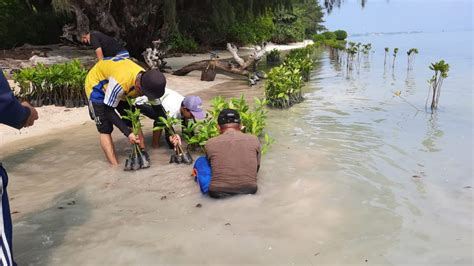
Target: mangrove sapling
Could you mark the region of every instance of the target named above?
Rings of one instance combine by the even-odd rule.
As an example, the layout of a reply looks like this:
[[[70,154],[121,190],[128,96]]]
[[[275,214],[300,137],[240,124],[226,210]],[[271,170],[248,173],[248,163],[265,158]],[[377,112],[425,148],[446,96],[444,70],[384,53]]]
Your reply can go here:
[[[395,65],[395,60],[398,52],[398,48],[394,48],[393,57],[392,69],[394,69]]]
[[[271,51],[267,53],[266,57],[267,63],[272,64],[274,64],[280,62],[280,52],[277,48],[271,50]]]
[[[416,48],[411,48],[411,49],[407,51],[408,64],[407,69],[408,70],[409,70],[413,69],[415,57],[416,54],[418,54],[418,49]]]
[[[20,92],[17,96],[26,100],[30,100],[33,105],[37,106],[53,104],[62,106],[65,105],[68,107],[81,106],[86,102],[83,86],[87,72],[82,66],[78,60],[74,60],[63,64],[58,64],[47,66],[40,64],[30,68],[25,68],[14,74],[14,79],[18,84],[20,88]]]
[[[442,85],[445,78],[448,77],[449,68],[449,64],[448,64],[444,62],[446,61],[442,60],[434,63],[433,62],[429,68],[435,72],[431,79],[429,81],[428,79],[429,87],[429,91],[427,99],[425,103],[425,109],[427,106],[428,100],[430,97],[431,92],[432,94],[432,98],[431,109],[433,110],[437,109]]]
[[[183,127],[183,137],[190,147],[200,147],[204,153],[205,151],[205,145],[208,139],[219,135],[217,120],[218,114],[224,109],[233,109],[238,111],[241,118],[242,132],[251,134],[263,139],[262,150],[267,150],[269,145],[274,142],[270,136],[266,136],[263,133],[266,123],[266,116],[267,112],[265,107],[267,104],[266,100],[261,100],[257,98],[254,98],[254,107],[252,110],[247,103],[243,95],[240,96],[242,97],[226,100],[221,96],[213,98],[211,108],[208,112],[208,115],[206,119],[189,123]]]
[[[388,47],[384,47],[386,48],[383,50],[385,50],[384,61],[384,68],[385,68],[387,60],[387,56],[389,52],[389,48]]]
[[[126,159],[124,170],[127,171],[150,167],[150,163],[148,159],[141,149],[139,144],[133,143],[132,145],[132,149],[129,155],[128,159]],[[141,121],[140,123],[141,113],[138,108],[134,108],[134,101],[127,97],[127,101],[131,109],[125,109],[126,115],[121,118],[131,121],[132,127],[132,131],[137,137],[141,131]]]
[[[183,163],[188,164],[192,164],[193,160],[192,156],[190,155],[189,151],[185,151],[179,143],[175,146],[175,154],[171,155],[169,164],[170,163],[176,163],[178,164]],[[176,125],[180,124],[181,120],[173,117],[167,114],[167,118],[161,117],[159,117],[161,124],[153,129],[154,130],[166,130],[169,136],[172,136],[177,134],[175,130],[174,129],[174,125]],[[193,122],[188,123],[189,124]]]

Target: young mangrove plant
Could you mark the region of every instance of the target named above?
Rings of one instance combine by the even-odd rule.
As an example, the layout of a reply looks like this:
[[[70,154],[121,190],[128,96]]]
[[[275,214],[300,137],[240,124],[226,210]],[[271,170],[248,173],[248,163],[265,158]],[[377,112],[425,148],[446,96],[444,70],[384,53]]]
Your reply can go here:
[[[416,48],[412,48],[407,51],[408,64],[407,65],[407,70],[409,70],[413,69],[415,58],[416,54],[418,54],[418,49]]]
[[[177,134],[174,128],[175,125],[179,125],[181,122],[181,120],[173,117],[167,114],[167,118],[162,117],[158,117],[161,123],[161,125],[154,127],[153,130],[166,130],[169,136],[173,136],[173,135]],[[177,144],[175,147],[175,154],[171,155],[169,163],[175,163],[179,164],[183,163],[188,164],[192,164],[193,160],[193,159],[189,151],[183,149],[181,145]]]
[[[43,105],[49,105],[53,104],[58,106],[75,107],[84,106],[87,102],[83,88],[87,70],[82,66],[78,60],[74,60],[63,64],[58,64],[47,66],[40,64],[30,68],[25,68],[17,72],[13,76],[15,82],[19,85],[20,89],[16,95],[17,97],[30,102],[34,106],[39,107]]]
[[[394,48],[393,55],[393,57],[392,68],[396,67],[395,66],[395,60],[399,49],[398,48]]]
[[[242,132],[251,134],[259,137],[262,143],[262,153],[268,151],[268,146],[273,143],[273,139],[268,135],[263,133],[266,123],[266,114],[267,112],[265,108],[266,102],[265,100],[254,99],[254,108],[252,109],[247,103],[242,94],[240,98],[234,98],[227,100],[220,96],[213,99],[211,107],[208,111],[208,115],[206,119],[188,123],[183,129],[183,137],[188,144],[188,146],[201,148],[205,152],[204,147],[208,139],[219,135],[217,120],[218,115],[222,110],[227,108],[237,110],[241,116]]]
[[[384,51],[385,49],[384,62],[384,68],[386,66],[387,58],[388,53],[389,55],[389,49],[390,48],[386,47],[385,47]]]
[[[431,93],[432,95],[431,109],[433,110],[437,109],[442,85],[445,78],[448,77],[449,68],[449,64],[448,64],[444,62],[446,61],[442,60],[434,63],[433,62],[429,68],[435,72],[431,79],[429,81],[428,79],[429,87],[429,91],[428,96],[425,103],[425,107],[426,109],[427,105]]]
[[[303,101],[302,91],[303,83],[302,77],[300,69],[291,69],[283,65],[278,67],[272,68],[268,75],[268,78],[265,83],[265,98],[267,101],[269,106],[277,108],[286,108],[290,107],[295,104]]]
[[[279,63],[280,61],[280,52],[277,48],[273,49],[269,52],[267,53],[266,57],[267,63],[272,64]]]
[[[368,55],[370,52],[372,48],[372,44],[370,43],[366,44],[363,44],[362,47],[362,52],[364,55]]]
[[[128,159],[126,159],[124,170],[127,171],[150,167],[150,163],[149,160],[143,152],[137,143],[132,144],[132,149],[129,155]],[[134,108],[134,100],[127,97],[127,101],[131,109],[125,109],[126,115],[121,118],[131,121],[132,127],[132,132],[136,135],[134,136],[139,136],[142,126],[140,120],[141,116],[141,112],[138,108]]]

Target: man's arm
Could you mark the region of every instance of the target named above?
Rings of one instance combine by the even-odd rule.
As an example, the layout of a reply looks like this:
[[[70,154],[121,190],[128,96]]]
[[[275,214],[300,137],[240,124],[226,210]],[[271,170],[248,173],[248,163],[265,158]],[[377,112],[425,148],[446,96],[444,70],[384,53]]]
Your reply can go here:
[[[95,52],[97,57],[100,62],[101,59],[102,61],[104,57],[103,52],[101,47],[100,47],[96,49]]]
[[[28,104],[26,103],[22,105],[18,101],[14,96],[8,83],[6,79],[3,74],[2,70],[0,68],[0,123],[19,129],[25,126],[31,126],[38,117],[36,110]]]
[[[124,94],[122,87],[113,77],[109,77],[109,81],[107,89],[105,93],[104,101],[105,107],[105,114],[108,119],[128,138],[132,132],[131,130],[120,117],[116,112],[115,109],[118,105],[121,99]]]
[[[95,50],[96,55],[99,61],[103,59],[104,58],[103,53],[103,49],[102,51],[100,40],[99,41],[100,36],[96,35],[95,33],[91,33],[90,36],[90,43],[91,45]]]

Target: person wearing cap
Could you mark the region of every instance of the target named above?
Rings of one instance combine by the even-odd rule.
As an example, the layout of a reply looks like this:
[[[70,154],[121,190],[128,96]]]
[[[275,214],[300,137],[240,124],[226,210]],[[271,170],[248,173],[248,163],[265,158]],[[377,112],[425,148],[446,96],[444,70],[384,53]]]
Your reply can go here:
[[[245,134],[241,132],[241,122],[239,113],[235,110],[231,109],[223,109],[218,116],[218,126],[220,131],[220,135],[213,138],[209,139],[205,145],[206,155],[211,167],[212,176],[208,192],[210,197],[215,198],[223,198],[240,194],[255,194],[257,191],[257,174],[260,166],[261,150],[261,146],[257,137],[249,134]]]
[[[184,126],[186,126],[189,120],[201,119],[205,118],[205,112],[201,109],[202,102],[201,97],[192,95],[186,97],[171,89],[166,88],[164,94],[161,98],[151,102],[146,96],[137,97],[136,105],[142,112],[146,116],[155,120],[154,127],[161,125],[159,117],[167,118],[168,115],[174,118],[181,119]],[[181,142],[179,135],[170,136],[165,130],[166,141],[171,149],[177,144]],[[160,130],[153,131],[152,146],[154,148],[158,148],[162,131]]]
[[[111,134],[114,125],[128,138],[131,143],[137,143],[144,150],[145,146],[141,136],[136,136],[130,128],[128,121],[123,121],[116,111],[121,115],[125,115],[125,109],[132,109],[125,100],[126,97],[134,98],[144,95],[153,100],[158,99],[163,95],[166,84],[166,80],[163,74],[158,70],[154,69],[146,71],[141,67],[129,59],[115,57],[115,58],[99,61],[89,72],[86,77],[85,84],[85,89],[86,95],[89,101],[89,110],[91,117],[95,121],[97,129],[100,134],[100,144],[109,162],[113,165],[118,165]],[[148,154],[144,152],[146,158],[149,160]]]

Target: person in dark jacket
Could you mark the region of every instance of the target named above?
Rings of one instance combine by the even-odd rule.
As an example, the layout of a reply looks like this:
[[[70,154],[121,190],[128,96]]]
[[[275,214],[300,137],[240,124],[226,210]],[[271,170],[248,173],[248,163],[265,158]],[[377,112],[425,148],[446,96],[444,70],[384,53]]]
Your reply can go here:
[[[94,49],[96,53],[98,60],[101,60],[105,58],[118,57],[129,58],[130,56],[128,52],[119,41],[101,32],[97,31],[92,31],[81,34],[81,40],[84,44],[91,45]]]
[[[0,124],[4,124],[18,129],[26,127],[32,126],[38,118],[38,114],[34,107],[25,102],[21,103],[15,98],[1,68],[0,70]],[[0,265],[16,265],[13,259],[12,247],[12,222],[7,191],[8,179],[8,175],[1,162],[0,163],[0,184],[1,182],[0,191],[2,204],[1,204],[0,227],[1,232],[0,241]]]

